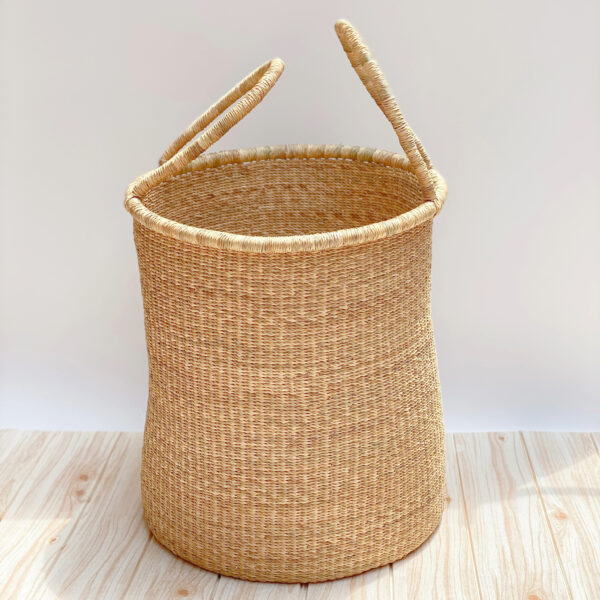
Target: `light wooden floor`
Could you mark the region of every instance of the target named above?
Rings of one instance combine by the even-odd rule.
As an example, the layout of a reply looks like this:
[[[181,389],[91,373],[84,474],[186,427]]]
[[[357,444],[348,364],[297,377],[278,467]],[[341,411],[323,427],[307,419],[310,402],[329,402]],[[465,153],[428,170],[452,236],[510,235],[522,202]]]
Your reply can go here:
[[[124,433],[26,432],[0,430],[0,599],[143,599],[184,598],[259,600],[413,599],[517,599],[530,600],[556,598],[600,600],[600,434],[517,433],[457,434],[447,437],[448,467],[447,507],[439,530],[425,545],[401,562],[352,578],[310,586],[248,583],[202,571],[174,557],[150,537],[142,521],[139,488],[141,434]]]

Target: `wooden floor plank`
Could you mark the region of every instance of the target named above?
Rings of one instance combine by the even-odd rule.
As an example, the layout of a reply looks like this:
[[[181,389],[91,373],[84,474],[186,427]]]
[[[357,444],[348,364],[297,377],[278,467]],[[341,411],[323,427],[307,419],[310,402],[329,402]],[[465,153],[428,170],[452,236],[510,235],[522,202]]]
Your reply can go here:
[[[483,598],[520,598],[531,600],[572,597],[562,571],[562,566],[554,545],[524,446],[518,433],[492,433],[488,434],[456,434],[454,437],[477,570]]]
[[[149,539],[149,535],[142,521],[140,490],[141,434],[130,434],[120,433],[117,439],[94,494],[90,497],[85,509],[56,552],[56,559],[32,591],[31,598],[45,597],[50,593],[61,600],[103,598],[126,598],[125,593]]]
[[[523,437],[533,468],[556,545],[574,598],[600,598],[600,456],[590,434],[525,432]]]
[[[215,600],[214,594],[219,576],[201,569],[176,557],[153,538],[151,538],[141,558],[127,592],[127,598],[134,600],[162,600],[166,598],[184,598],[198,600]]]
[[[70,523],[74,522],[85,507],[87,500],[97,481],[108,454],[116,439],[115,435],[100,433],[66,432],[47,436],[30,435],[27,439],[31,444],[29,449],[35,450],[35,460],[31,469],[18,475],[22,484],[7,508],[0,524],[0,598],[23,598],[44,572],[52,558],[54,549],[59,545]],[[39,441],[44,438],[46,442],[40,446]]]
[[[62,434],[58,432],[5,430],[0,430],[0,520],[3,518],[12,499],[27,479],[29,473],[44,452],[44,446],[52,439]]]
[[[473,556],[457,464],[456,453],[452,436],[448,434],[446,442],[446,466],[447,475],[446,506],[438,529],[427,542],[404,559],[393,564],[393,587],[395,600],[420,600],[475,599],[480,598],[476,569]]]
[[[361,574],[336,581],[308,585],[307,600],[339,600],[343,599],[354,600],[388,600],[392,598],[392,570],[390,565]]]
[[[180,560],[151,538],[142,520],[139,484],[141,434],[125,434],[0,431],[0,599],[37,599],[123,598],[129,599],[196,598],[204,600],[410,600],[422,598],[522,598],[528,600],[547,598],[600,598],[600,434],[460,434],[447,439],[447,505],[440,527],[430,540],[401,562],[354,577],[309,586],[251,583],[211,574]]]
[[[591,435],[597,450],[600,455],[600,432],[593,432],[595,433],[591,433]]]
[[[289,584],[281,584],[259,583],[244,581],[223,576],[219,578],[218,584],[215,591],[213,599],[216,600],[304,600],[306,595],[306,590],[305,586]]]

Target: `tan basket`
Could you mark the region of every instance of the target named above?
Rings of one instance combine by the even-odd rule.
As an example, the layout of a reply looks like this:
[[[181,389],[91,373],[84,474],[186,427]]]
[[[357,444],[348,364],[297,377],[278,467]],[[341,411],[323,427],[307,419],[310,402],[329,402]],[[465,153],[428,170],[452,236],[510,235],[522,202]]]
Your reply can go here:
[[[250,580],[306,582],[335,579],[393,562],[419,546],[437,528],[444,502],[444,440],[440,391],[430,311],[431,222],[446,198],[446,185],[403,117],[375,61],[351,24],[340,20],[335,28],[354,69],[393,127],[408,158],[385,151],[335,145],[267,147],[201,154],[260,102],[281,74],[284,64],[276,58],[255,71],[192,124],[163,155],[159,168],[137,179],[128,189],[126,207],[133,217],[143,296],[150,376],[148,408],[143,449],[142,486],[145,519],[156,539],[177,555],[205,569]]]

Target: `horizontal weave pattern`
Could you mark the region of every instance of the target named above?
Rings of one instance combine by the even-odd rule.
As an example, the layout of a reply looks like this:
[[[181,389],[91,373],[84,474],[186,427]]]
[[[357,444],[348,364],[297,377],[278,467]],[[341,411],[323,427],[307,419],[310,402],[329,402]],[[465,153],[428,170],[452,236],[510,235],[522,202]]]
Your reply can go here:
[[[150,372],[150,391],[143,454],[142,487],[145,519],[157,539],[176,554],[208,570],[252,580],[308,582],[338,578],[396,561],[422,543],[438,525],[444,501],[444,451],[441,400],[430,311],[431,219],[408,230],[366,243],[308,252],[247,252],[187,243],[135,222],[134,230],[141,276]],[[290,159],[231,164],[188,172],[153,187],[142,200],[145,206],[163,217],[195,227],[260,236],[292,235],[331,231],[373,223],[413,210],[424,202],[413,173],[363,161]]]

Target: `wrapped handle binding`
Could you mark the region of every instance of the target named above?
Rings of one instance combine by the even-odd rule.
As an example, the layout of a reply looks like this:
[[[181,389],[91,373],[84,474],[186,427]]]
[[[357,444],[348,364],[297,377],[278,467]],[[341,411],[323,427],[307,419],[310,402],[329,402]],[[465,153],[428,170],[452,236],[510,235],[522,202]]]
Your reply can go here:
[[[420,184],[425,200],[433,202],[438,213],[444,201],[438,199],[429,172],[432,167],[430,159],[419,139],[409,126],[400,110],[396,99],[390,90],[382,71],[358,32],[348,21],[342,19],[336,22],[335,28],[339,39],[350,62],[365,87],[391,124]]]
[[[133,197],[142,197],[149,189],[179,173],[191,162],[199,156],[256,107],[273,87],[283,71],[285,65],[281,59],[275,58],[256,69],[212,106],[177,137],[160,158],[159,167],[137,179],[129,188],[126,203]],[[424,200],[434,203],[437,214],[443,205],[443,198],[438,198],[430,173],[432,166],[430,159],[421,142],[406,122],[378,64],[355,28],[347,20],[339,20],[335,26],[336,32],[352,66],[368,91],[393,127],[421,188]]]
[[[184,167],[195,159],[219,139],[256,107],[273,87],[285,68],[282,59],[274,58],[252,72],[191,124],[169,147],[160,158],[159,167],[136,180],[129,190],[133,196],[143,196],[149,189],[179,173]],[[193,139],[199,134],[198,140]]]

